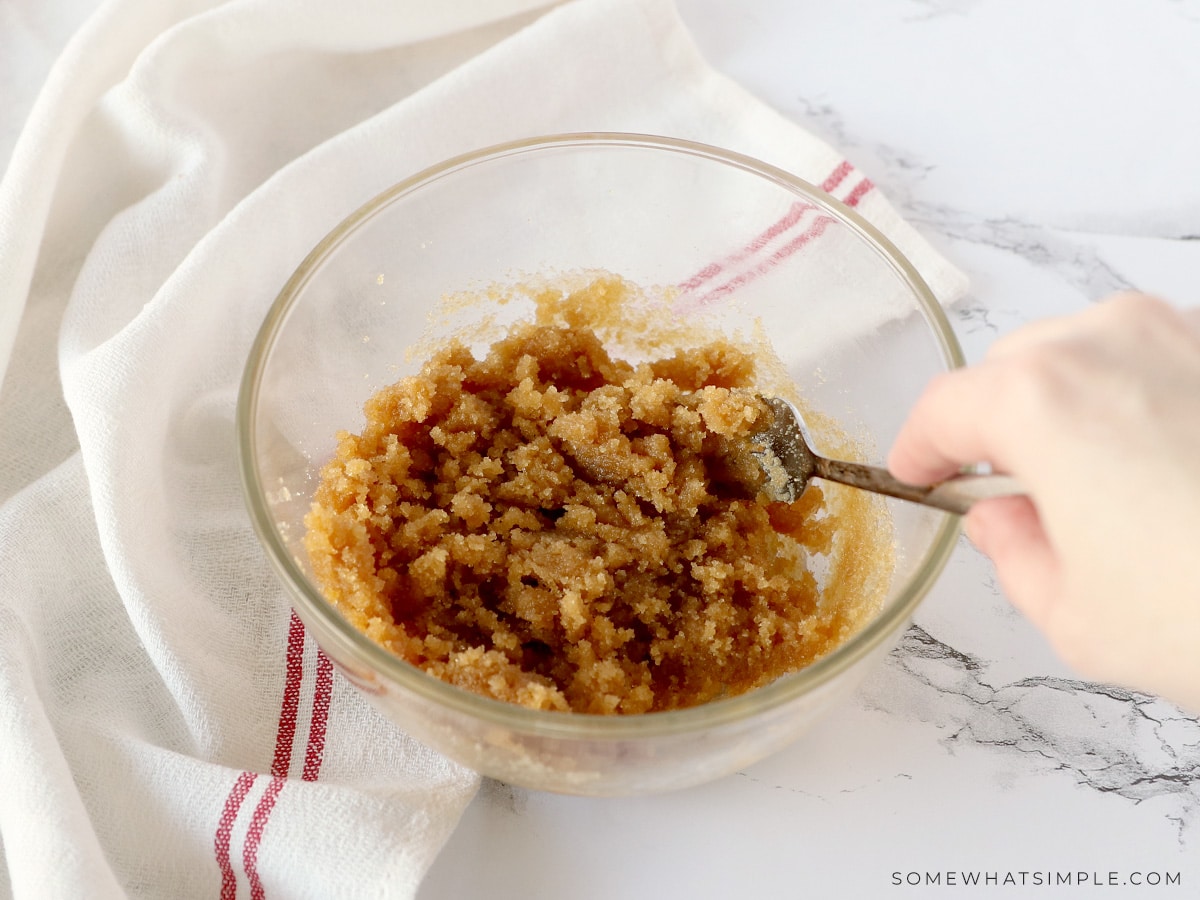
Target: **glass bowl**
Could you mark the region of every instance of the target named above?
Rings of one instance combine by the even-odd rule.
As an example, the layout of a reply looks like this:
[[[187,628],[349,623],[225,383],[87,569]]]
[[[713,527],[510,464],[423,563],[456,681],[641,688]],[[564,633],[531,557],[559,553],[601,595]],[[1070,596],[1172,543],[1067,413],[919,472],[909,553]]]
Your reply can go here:
[[[440,297],[526,274],[606,269],[640,285],[677,286],[670,316],[707,315],[722,328],[759,324],[809,408],[840,423],[869,461],[879,462],[918,393],[933,375],[962,363],[960,349],[938,303],[911,264],[865,219],[817,188],[775,167],[717,148],[667,138],[625,134],[571,134],[513,142],[457,157],[392,186],[335,227],[298,266],[269,311],[251,351],[241,389],[237,419],[241,470],[247,504],[260,540],[306,628],[330,658],[392,721],[429,746],[486,775],[530,788],[587,795],[631,794],[680,788],[731,773],[786,746],[850,691],[892,647],[946,561],[957,534],[956,518],[898,501],[880,501],[894,528],[894,559],[885,566],[881,610],[847,642],[809,667],[748,693],[687,709],[627,716],[600,716],[531,710],[480,696],[439,681],[372,642],[343,619],[314,583],[303,545],[304,523],[322,464],[332,456],[338,430],[360,431],[363,403],[375,390],[420,367],[409,351],[423,339]]]

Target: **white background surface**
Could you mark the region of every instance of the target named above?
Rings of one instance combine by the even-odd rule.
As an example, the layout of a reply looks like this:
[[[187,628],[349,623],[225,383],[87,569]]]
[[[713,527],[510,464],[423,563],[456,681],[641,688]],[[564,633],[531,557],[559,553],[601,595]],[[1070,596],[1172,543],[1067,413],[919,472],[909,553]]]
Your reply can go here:
[[[820,729],[780,755],[711,785],[667,796],[601,801],[543,795],[486,781],[420,889],[423,900],[455,898],[978,897],[1200,897],[1200,724],[1163,702],[1075,680],[999,595],[988,563],[963,542],[899,648],[855,697]],[[845,153],[942,252],[971,276],[972,291],[950,314],[969,358],[977,359],[996,337],[1033,318],[1077,310],[1114,289],[1136,285],[1192,306],[1200,297],[1200,0],[677,0],[683,16],[710,62],[791,119]],[[9,815],[0,881],[44,856],[61,870],[135,860],[162,885],[194,863],[194,896],[217,896],[213,841],[222,802],[238,772],[268,768],[281,690],[272,682],[257,707],[247,699],[232,727],[197,729],[205,748],[182,792],[205,812],[173,822],[161,797],[142,803],[149,788],[103,760],[122,758],[72,706],[55,722],[60,732],[81,735],[55,792],[19,773],[11,739],[0,745],[0,771],[48,808],[74,810],[67,795],[95,769],[110,791],[87,795],[108,842],[51,844],[38,838],[62,824],[49,815]],[[375,833],[368,834],[357,806],[331,819],[329,794],[354,792],[323,775],[321,783],[288,782],[260,861],[274,898],[302,880],[309,896],[324,894],[314,872],[334,878],[356,849],[394,846],[398,869],[415,845],[398,828],[398,794],[383,794]],[[62,487],[86,494],[82,465],[57,465],[76,450],[66,407],[32,400],[27,385],[56,384],[54,326],[81,260],[66,256],[61,278],[35,283],[50,301],[29,307],[24,324],[46,340],[24,345],[24,379],[6,383],[10,406],[39,426],[5,462],[13,485],[55,467]],[[0,169],[7,165],[20,127],[62,46],[89,13],[122,5],[111,0],[0,0]],[[280,103],[262,120],[240,121],[238,104],[203,110],[248,146],[264,153],[216,193],[214,210],[226,210],[265,176],[327,135],[307,130],[317,120],[299,105]],[[418,57],[409,68],[381,64],[378,81],[346,68],[329,135],[377,111],[374,106],[458,61]],[[1026,887],[894,886],[892,874],[928,873],[1025,877]],[[139,164],[106,149],[83,185],[151,190],[129,175]],[[141,302],[156,299],[156,315],[188,308],[155,283],[111,293],[136,319]],[[1140,889],[1120,883],[1137,873],[1178,874],[1181,884]],[[78,587],[57,563],[36,574],[68,598]],[[407,885],[376,876],[359,862],[353,874],[383,893],[402,893]],[[1086,874],[1087,885],[1051,888],[1030,886],[1035,877]],[[422,802],[436,795],[414,789],[413,833],[437,817]],[[294,145],[263,147],[260,135],[288,121]],[[497,36],[482,28],[457,46],[465,59]],[[163,502],[165,521],[195,520],[196,507]],[[220,215],[180,206],[204,235]],[[69,224],[97,231],[103,201]],[[241,864],[249,802],[234,834],[234,863]],[[247,531],[239,499],[228,493],[231,522]],[[232,455],[212,454],[211,471],[233,472]],[[8,239],[37,231],[24,220],[9,223]],[[11,563],[0,570],[9,582],[34,577]],[[336,693],[334,714],[345,714],[355,698]],[[325,770],[338,772],[334,727]],[[144,274],[135,257],[111,275]],[[316,844],[330,855],[289,862]],[[282,643],[263,664],[283,668]],[[6,809],[18,809],[14,791],[0,791]],[[389,854],[375,852],[371,861],[387,871]],[[272,5],[244,2],[237,16]],[[303,80],[286,85],[298,94],[315,86]],[[57,542],[79,549],[59,524]],[[59,243],[42,254],[50,272]],[[172,765],[186,757],[167,742]],[[37,699],[20,681],[19,700]],[[160,234],[187,243],[175,227]]]
[[[1200,725],[1162,702],[1075,681],[1000,596],[988,563],[964,542],[915,619],[917,628],[851,703],[822,728],[778,756],[712,785],[661,797],[592,800],[544,795],[486,782],[419,892],[424,900],[472,897],[1052,897],[1200,897]],[[1196,0],[859,0],[841,3],[786,0],[679,0],[681,12],[710,62],[788,116],[845,152],[972,281],[972,292],[951,317],[969,358],[977,359],[995,337],[1030,319],[1077,310],[1115,289],[1132,285],[1163,294],[1184,306],[1200,303],[1200,5]],[[1025,875],[1027,887],[894,886],[892,873],[952,872]],[[1033,887],[1034,872],[1118,879],[1116,886]],[[1139,888],[1123,883],[1138,873],[1180,873],[1179,885]]]

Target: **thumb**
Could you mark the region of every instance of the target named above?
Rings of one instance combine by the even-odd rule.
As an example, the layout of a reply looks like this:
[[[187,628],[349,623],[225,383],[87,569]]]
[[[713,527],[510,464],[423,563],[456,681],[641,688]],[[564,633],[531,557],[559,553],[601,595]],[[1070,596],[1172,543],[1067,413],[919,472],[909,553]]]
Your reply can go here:
[[[1037,626],[1044,629],[1058,589],[1060,579],[1058,559],[1048,539],[1035,506],[1027,496],[1011,496],[985,500],[974,505],[966,517],[965,528],[969,539],[993,561],[999,581],[1009,600]]]

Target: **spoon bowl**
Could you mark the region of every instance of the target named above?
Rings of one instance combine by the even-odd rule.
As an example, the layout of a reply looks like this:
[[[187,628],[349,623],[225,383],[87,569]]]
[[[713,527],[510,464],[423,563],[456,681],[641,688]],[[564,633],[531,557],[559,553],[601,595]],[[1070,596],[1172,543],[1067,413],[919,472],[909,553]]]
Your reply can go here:
[[[930,485],[915,485],[900,481],[884,468],[823,457],[812,449],[801,414],[792,403],[777,397],[762,397],[772,414],[764,429],[755,434],[750,451],[767,477],[763,489],[772,500],[789,503],[799,498],[811,478],[821,478],[869,491],[962,515],[977,501],[993,497],[1024,494],[1020,484],[1008,475],[965,473]]]

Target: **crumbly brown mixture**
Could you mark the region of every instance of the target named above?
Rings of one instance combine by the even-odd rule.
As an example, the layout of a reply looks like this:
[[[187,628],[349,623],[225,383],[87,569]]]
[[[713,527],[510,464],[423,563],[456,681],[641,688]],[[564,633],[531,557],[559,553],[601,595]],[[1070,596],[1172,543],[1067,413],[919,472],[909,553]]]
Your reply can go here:
[[[416,374],[380,391],[366,403],[363,433],[340,435],[336,457],[326,465],[307,523],[306,545],[317,579],[349,621],[385,647],[437,677],[482,694],[535,708],[595,713],[635,713],[689,706],[754,688],[814,661],[855,628],[851,609],[824,600],[806,560],[831,551],[835,520],[821,514],[823,495],[815,484],[792,507],[769,503],[754,487],[763,476],[739,446],[770,412],[754,394],[754,360],[744,351],[721,339],[636,366],[610,356],[595,333],[573,318],[571,326],[545,318],[516,325],[479,360],[461,343],[449,342]],[[562,301],[577,312],[588,307],[587,288]]]

